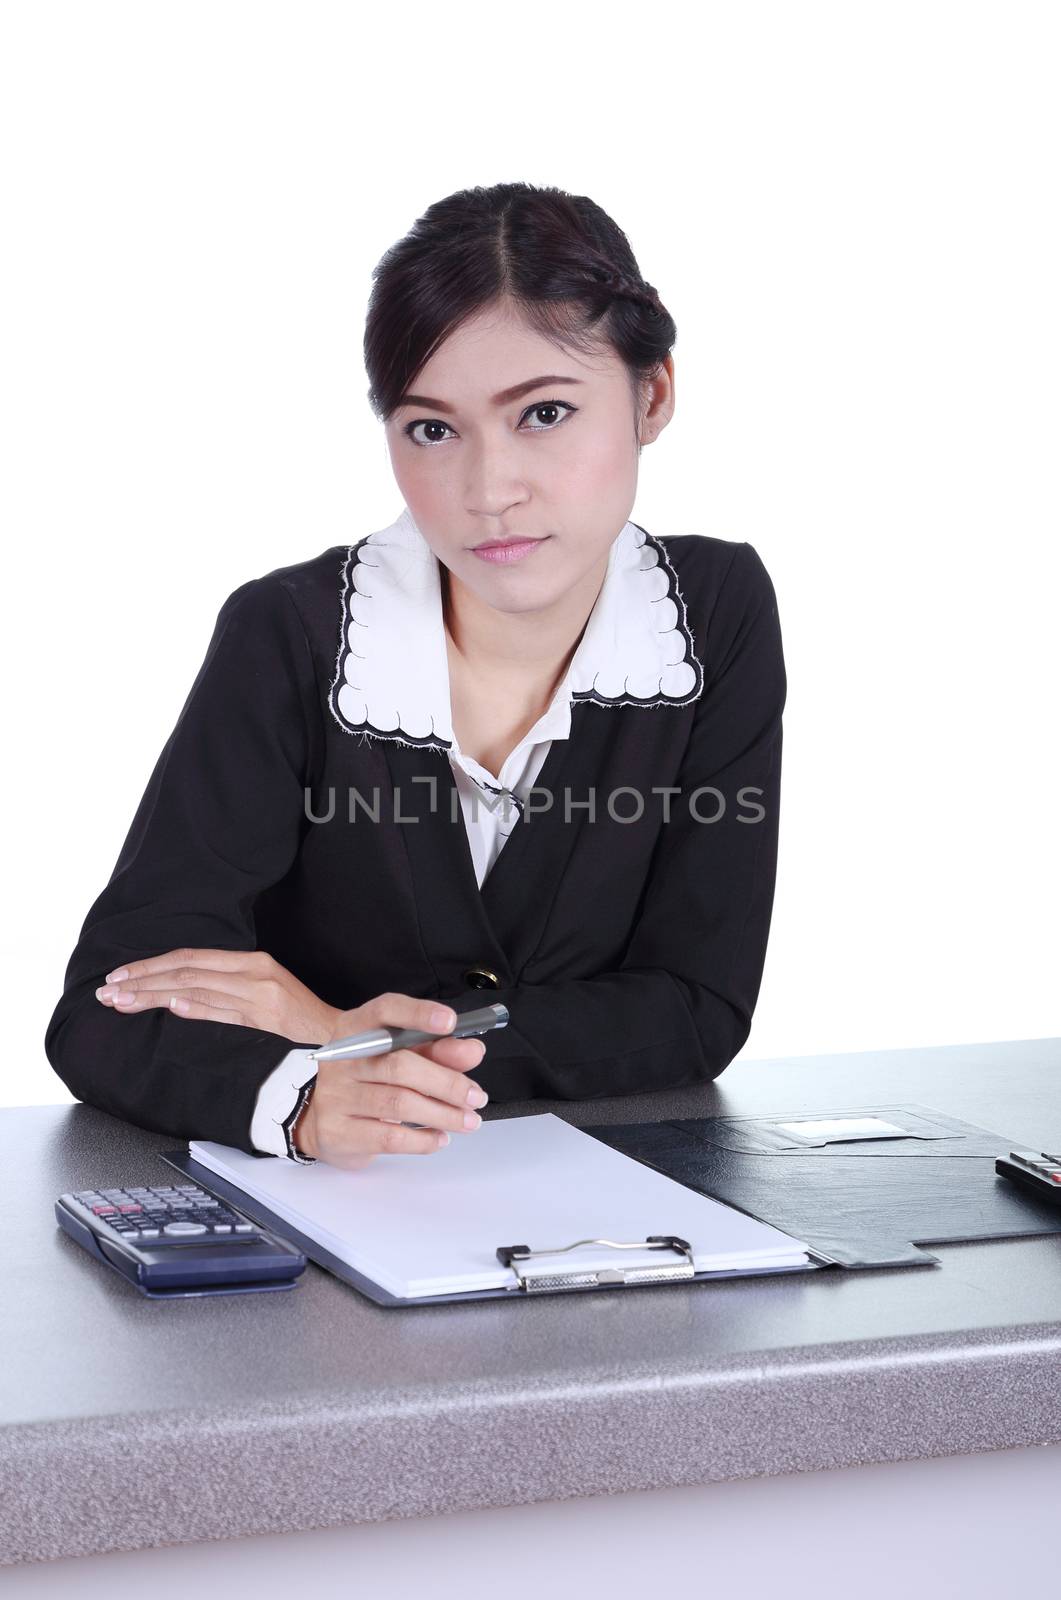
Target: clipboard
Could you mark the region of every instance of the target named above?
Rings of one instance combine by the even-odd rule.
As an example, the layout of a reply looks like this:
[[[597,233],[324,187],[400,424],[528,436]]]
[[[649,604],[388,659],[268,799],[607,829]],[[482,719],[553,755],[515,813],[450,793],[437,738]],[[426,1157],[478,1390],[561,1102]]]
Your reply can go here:
[[[675,1235],[653,1235],[633,1241],[576,1240],[560,1245],[537,1241],[533,1248],[522,1243],[497,1245],[497,1258],[512,1270],[513,1280],[510,1286],[403,1298],[394,1295],[240,1188],[196,1161],[185,1148],[159,1151],[162,1159],[219,1199],[229,1202],[259,1225],[296,1245],[309,1259],[383,1308],[400,1308],[489,1299],[525,1300],[529,1295],[598,1291],[619,1288],[656,1287],[662,1284],[702,1282],[722,1278],[773,1276],[819,1271],[840,1264],[804,1244],[809,1260],[791,1265],[715,1270],[695,1270],[689,1243]],[[539,1271],[525,1265],[536,1256],[553,1256],[588,1243],[610,1245],[616,1250],[658,1248],[662,1254],[659,1265],[623,1268],[619,1253],[614,1266],[588,1271],[573,1264],[569,1272]]]

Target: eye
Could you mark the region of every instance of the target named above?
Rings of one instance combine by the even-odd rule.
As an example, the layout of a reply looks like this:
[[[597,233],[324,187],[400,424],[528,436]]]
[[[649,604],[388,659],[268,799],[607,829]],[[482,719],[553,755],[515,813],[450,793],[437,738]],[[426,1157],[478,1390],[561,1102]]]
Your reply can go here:
[[[427,440],[416,437],[414,430],[421,427],[443,429],[450,426],[437,419],[421,419],[417,421],[411,422],[404,427],[403,431],[416,445],[435,444],[443,441],[436,439]]]
[[[560,401],[550,401],[546,402],[540,402],[530,407],[524,415],[531,415],[540,411],[555,411],[559,409],[567,413],[574,412],[577,408]],[[530,431],[552,431],[567,418],[561,416],[558,422],[547,424],[543,427],[534,428]]]
[[[543,411],[563,411],[558,421],[552,421],[530,428],[530,432],[554,431],[566,420],[567,414],[576,412],[578,408],[560,400],[535,403],[523,413],[520,420]],[[416,429],[446,429],[450,434],[454,431],[450,426],[439,419],[418,419],[405,425],[402,432],[418,446],[433,445],[444,442],[444,438],[424,438],[416,436]]]

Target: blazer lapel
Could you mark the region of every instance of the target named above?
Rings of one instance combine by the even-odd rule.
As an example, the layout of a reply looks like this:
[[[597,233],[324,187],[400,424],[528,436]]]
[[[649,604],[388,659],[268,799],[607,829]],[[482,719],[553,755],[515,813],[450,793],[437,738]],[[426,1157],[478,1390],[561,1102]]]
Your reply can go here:
[[[589,751],[577,749],[572,738],[554,740],[529,796],[530,805],[515,823],[499,855],[484,880],[480,894],[485,915],[501,948],[506,952],[511,974],[516,981],[540,943],[549,911],[583,823],[585,810],[573,810],[570,822],[564,822],[564,788],[577,793],[585,787],[573,774],[577,756],[582,755],[593,761]],[[545,805],[548,794],[553,800],[547,809],[533,809]]]
[[[471,966],[486,966],[508,981],[508,957],[497,938],[481,899],[464,819],[448,758],[435,751],[387,741],[383,751],[393,785],[394,825],[406,849],[419,923],[426,955],[439,974],[462,973]]]

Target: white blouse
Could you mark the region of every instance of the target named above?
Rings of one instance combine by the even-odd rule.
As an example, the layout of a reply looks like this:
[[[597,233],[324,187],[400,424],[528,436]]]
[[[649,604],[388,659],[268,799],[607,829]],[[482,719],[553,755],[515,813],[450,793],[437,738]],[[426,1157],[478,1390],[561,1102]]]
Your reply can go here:
[[[460,750],[455,734],[449,758],[455,784],[459,793],[477,879],[480,889],[510,834],[547,757],[554,738],[567,738],[570,730],[569,672],[561,682],[548,708],[508,756],[496,776]]]

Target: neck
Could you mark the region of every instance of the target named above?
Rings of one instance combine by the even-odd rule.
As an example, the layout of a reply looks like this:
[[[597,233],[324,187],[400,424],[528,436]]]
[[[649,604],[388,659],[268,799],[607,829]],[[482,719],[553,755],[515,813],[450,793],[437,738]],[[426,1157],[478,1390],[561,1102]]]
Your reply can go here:
[[[583,634],[607,573],[608,556],[551,607],[519,613],[507,613],[490,606],[458,580],[443,564],[440,570],[443,616],[451,665],[470,680],[490,686],[492,696],[521,703],[550,699],[566,671]]]

